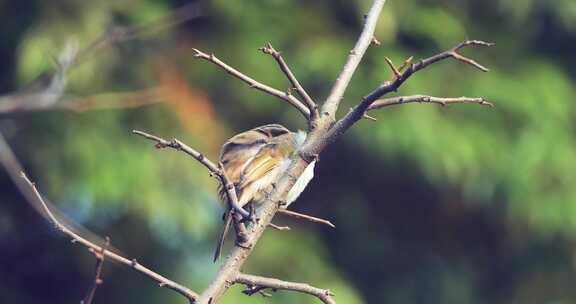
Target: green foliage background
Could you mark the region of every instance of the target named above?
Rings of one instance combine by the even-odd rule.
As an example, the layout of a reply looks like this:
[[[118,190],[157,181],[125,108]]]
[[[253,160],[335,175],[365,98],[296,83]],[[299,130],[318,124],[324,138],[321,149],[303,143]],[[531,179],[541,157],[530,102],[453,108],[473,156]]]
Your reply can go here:
[[[397,92],[401,95],[482,96],[496,104],[495,109],[469,105],[442,107],[425,104],[404,105],[375,112],[378,122],[361,122],[323,156],[312,184],[295,205],[296,209],[334,220],[337,230],[279,219],[293,227],[291,232],[268,232],[245,267],[247,272],[312,283],[335,292],[340,303],[574,303],[574,254],[576,234],[576,185],[575,81],[576,5],[575,1],[467,1],[389,0],[383,12],[375,34],[383,45],[370,48],[346,95],[341,114],[390,75],[384,55],[399,63],[408,57],[423,58],[449,48],[467,38],[494,41],[497,47],[462,51],[491,68],[487,74],[453,61],[442,62],[414,76]],[[216,115],[201,128],[187,128],[187,123],[201,119],[194,106],[183,108],[170,103],[133,109],[93,111],[78,114],[56,111],[0,116],[0,127],[43,192],[72,218],[102,235],[110,235],[117,248],[198,291],[207,285],[219,265],[210,262],[222,211],[215,194],[216,184],[196,162],[174,151],[155,151],[148,142],[129,134],[133,128],[181,139],[216,159],[219,143],[232,134],[265,123],[280,122],[293,129],[306,127],[296,111],[264,94],[251,89],[206,62],[193,60],[191,47],[211,52],[238,69],[280,89],[288,85],[273,61],[255,50],[269,41],[282,53],[300,80],[319,102],[326,96],[360,30],[370,1],[231,1],[217,0],[200,4],[202,16],[175,28],[151,33],[98,53],[69,73],[68,95],[74,97],[147,88],[157,84],[159,71],[168,66],[176,66],[189,87],[206,95]],[[112,26],[149,24],[185,1],[135,0],[107,1],[28,1],[0,2],[1,58],[0,90],[8,95],[53,66],[49,55],[58,53],[70,38],[86,46]],[[85,251],[60,238],[27,206],[6,176],[0,172],[0,274],[0,299],[5,303],[72,302],[81,300],[92,274],[92,259]],[[184,303],[181,298],[126,269],[107,264],[104,283],[97,295],[97,303],[142,302]],[[224,303],[315,303],[316,299],[281,291],[269,299],[243,296],[237,287],[226,295]]]

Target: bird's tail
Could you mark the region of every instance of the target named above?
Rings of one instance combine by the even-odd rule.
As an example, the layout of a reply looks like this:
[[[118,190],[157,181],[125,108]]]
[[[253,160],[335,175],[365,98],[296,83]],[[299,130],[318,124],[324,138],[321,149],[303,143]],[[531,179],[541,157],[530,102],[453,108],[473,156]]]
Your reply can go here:
[[[220,258],[223,246],[223,244],[230,228],[232,221],[232,213],[229,209],[226,213],[225,218],[225,222],[218,240],[217,246],[214,254],[214,258],[213,261],[215,262]]]

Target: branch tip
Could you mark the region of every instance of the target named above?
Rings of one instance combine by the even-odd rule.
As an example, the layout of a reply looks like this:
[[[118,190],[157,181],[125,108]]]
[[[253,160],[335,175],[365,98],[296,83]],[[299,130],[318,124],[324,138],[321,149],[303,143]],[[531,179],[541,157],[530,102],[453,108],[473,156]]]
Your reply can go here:
[[[369,115],[365,113],[363,114],[363,118],[367,119],[371,121],[376,122],[377,120],[376,118]]]
[[[270,222],[269,226],[274,229],[280,231],[288,231],[292,229],[288,226],[281,226],[271,223]]]
[[[455,51],[454,51],[449,54],[453,57],[453,58],[462,62],[466,64],[471,65],[475,67],[484,72],[489,72],[489,69],[480,64],[474,60],[465,56],[462,55]]]
[[[414,95],[410,96],[402,96],[389,98],[379,99],[377,100],[369,106],[368,111],[378,109],[389,106],[398,105],[409,103],[434,103],[442,106],[446,106],[452,104],[478,104],[484,106],[493,107],[494,105],[490,102],[481,97],[462,97],[452,98],[440,97],[436,97],[425,95]]]
[[[306,109],[305,111],[309,122],[316,120],[318,113],[317,106],[313,100],[306,91],[297,79],[286,63],[280,52],[273,48],[272,44],[268,42],[265,46],[258,49],[265,54],[271,55],[275,60],[282,71],[290,82],[292,86],[286,93],[285,91],[285,97],[288,99],[293,99],[297,100],[299,104],[303,104]],[[297,98],[293,96],[292,91],[294,89],[303,100],[302,102]]]
[[[394,79],[400,77],[401,75],[400,71],[398,69],[394,64],[388,57],[384,57],[385,60],[389,66],[393,73],[393,77]]]
[[[282,208],[280,208],[277,212],[277,213],[282,214],[293,217],[299,219],[308,221],[312,222],[326,225],[332,228],[336,228],[336,227],[333,223],[328,220],[312,216],[297,212],[289,210]]]

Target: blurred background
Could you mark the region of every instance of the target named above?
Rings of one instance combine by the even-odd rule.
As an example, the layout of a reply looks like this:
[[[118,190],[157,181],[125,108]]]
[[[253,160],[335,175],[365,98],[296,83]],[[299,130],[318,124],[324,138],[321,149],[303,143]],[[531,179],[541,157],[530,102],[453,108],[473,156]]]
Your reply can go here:
[[[491,68],[488,74],[449,59],[417,74],[400,89],[398,95],[421,94],[450,97],[481,95],[497,105],[493,108],[470,105],[439,106],[427,104],[409,104],[373,112],[378,122],[361,121],[342,140],[323,152],[314,180],[292,208],[334,221],[336,229],[279,217],[275,222],[292,226],[289,232],[268,231],[245,266],[246,272],[310,283],[333,291],[339,303],[576,303],[576,129],[575,119],[576,43],[576,3],[572,0],[542,1],[389,0],[386,4],[375,35],[383,45],[369,49],[347,92],[340,114],[391,75],[383,56],[400,64],[406,57],[424,58],[470,38],[496,42],[494,49],[470,48],[461,52]],[[282,54],[311,95],[322,102],[356,39],[371,0],[293,1],[286,0],[197,2],[166,0],[73,1],[74,0],[0,1],[0,130],[28,173],[47,197],[70,218],[102,236],[110,236],[115,247],[153,269],[200,292],[211,281],[220,264],[211,261],[223,210],[217,202],[216,183],[201,165],[180,152],[155,150],[150,142],[129,133],[136,128],[169,138],[177,137],[216,160],[221,142],[234,134],[261,124],[279,122],[294,130],[307,127],[298,113],[278,100],[250,88],[209,63],[193,59],[191,47],[210,52],[253,77],[283,90],[289,85],[271,58],[256,51],[268,41]],[[94,257],[59,234],[28,204],[4,169],[0,170],[0,303],[79,303],[93,278]],[[104,265],[104,283],[97,292],[95,303],[185,303],[185,299],[131,270],[110,263]],[[240,285],[229,291],[222,303],[316,303],[317,299],[290,292],[276,292],[272,298],[242,295]]]

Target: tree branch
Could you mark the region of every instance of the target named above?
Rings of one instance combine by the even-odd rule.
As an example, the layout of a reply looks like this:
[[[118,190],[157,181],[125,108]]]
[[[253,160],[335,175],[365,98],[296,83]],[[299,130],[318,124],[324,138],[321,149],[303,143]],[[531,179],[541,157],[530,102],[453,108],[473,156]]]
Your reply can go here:
[[[191,156],[207,168],[212,176],[216,176],[225,188],[226,189],[230,204],[234,211],[239,213],[245,218],[249,218],[250,214],[240,206],[239,206],[236,192],[233,185],[229,180],[220,167],[218,167],[201,153],[188,146],[177,139],[169,141],[154,135],[149,134],[143,131],[133,130],[132,133],[139,135],[145,138],[156,142],[155,147],[159,149],[166,148],[168,147],[185,153]]]
[[[275,60],[292,85],[303,99],[305,104],[310,112],[310,122],[314,122],[318,116],[318,107],[316,104],[303,87],[299,82],[286,63],[281,55],[281,53],[274,49],[270,42],[265,46],[258,49],[264,53],[271,55]]]
[[[247,84],[252,88],[256,89],[276,97],[286,102],[294,107],[308,120],[310,117],[310,112],[306,105],[305,105],[290,93],[290,90],[284,92],[259,82],[223,62],[212,54],[207,54],[195,48],[192,50],[195,52],[194,57],[206,60],[218,66],[231,75],[241,80]]]
[[[60,110],[64,109],[75,110],[74,106],[69,105],[59,106],[66,91],[67,75],[70,69],[89,59],[98,52],[102,50],[120,43],[135,39],[143,35],[152,33],[162,29],[183,23],[200,15],[199,4],[191,3],[182,6],[156,21],[151,23],[132,27],[115,26],[110,30],[106,32],[82,49],[78,49],[78,45],[71,39],[66,45],[57,58],[55,67],[53,71],[45,72],[26,85],[20,90],[7,95],[0,96],[0,113],[4,113],[47,110],[51,109]]]
[[[190,303],[194,303],[198,297],[198,294],[187,288],[153,271],[138,263],[135,259],[130,260],[118,254],[108,250],[105,246],[99,246],[89,241],[70,229],[65,225],[59,222],[57,218],[52,212],[37,189],[34,183],[30,181],[26,175],[22,172],[22,177],[29,187],[29,189],[34,194],[35,198],[44,209],[44,212],[56,229],[69,237],[76,242],[83,245],[93,252],[97,252],[110,259],[130,267],[135,270],[145,275],[159,283],[159,286],[168,288],[177,292],[188,299]]]
[[[495,106],[493,104],[480,97],[477,98],[465,97],[452,98],[436,97],[425,95],[414,95],[410,96],[402,96],[382,99],[378,99],[368,107],[368,111],[382,108],[395,105],[399,105],[409,103],[433,103],[445,106],[450,104],[469,103],[482,105],[491,107]]]
[[[249,288],[245,292],[246,294],[251,295],[258,291],[260,291],[265,288],[270,288],[274,290],[287,290],[299,292],[314,296],[326,304],[335,304],[336,302],[332,299],[333,293],[328,290],[320,289],[304,283],[299,283],[284,281],[277,279],[245,274],[243,273],[239,273],[234,282],[245,285]]]
[[[495,44],[477,40],[467,40],[448,50],[412,64],[404,71],[398,77],[394,77],[392,81],[387,81],[366,96],[362,98],[361,102],[336,123],[332,129],[322,139],[328,142],[333,142],[356,122],[363,117],[372,104],[382,96],[388,93],[395,91],[413,74],[435,63],[448,58],[454,58],[462,62],[473,66],[483,71],[488,71],[488,69],[471,59],[459,54],[457,51],[467,46],[492,46]]]
[[[322,113],[329,116],[331,121],[335,120],[336,112],[351,79],[365,52],[372,42],[373,40],[375,29],[380,13],[386,1],[387,0],[375,0],[365,18],[365,22],[363,30],[354,47],[349,53],[347,61],[332,88],[328,98],[327,99],[322,108]]]

